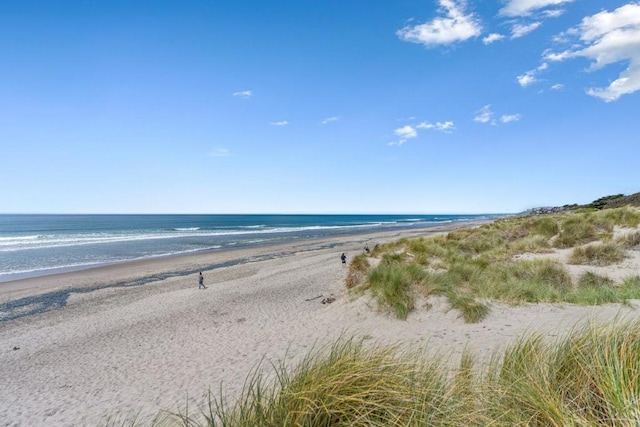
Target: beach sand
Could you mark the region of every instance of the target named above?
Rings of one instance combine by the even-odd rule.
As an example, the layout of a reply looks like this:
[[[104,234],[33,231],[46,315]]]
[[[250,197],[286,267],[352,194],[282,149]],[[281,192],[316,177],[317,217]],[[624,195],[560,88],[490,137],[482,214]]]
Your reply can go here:
[[[138,414],[139,420],[146,420],[163,410],[184,412],[188,402],[190,415],[199,412],[199,406],[206,405],[208,392],[218,396],[221,383],[231,401],[241,390],[248,375],[262,360],[294,362],[314,348],[344,337],[364,338],[373,343],[415,346],[451,355],[453,360],[467,347],[484,360],[526,332],[540,331],[552,338],[589,319],[609,321],[618,316],[639,318],[636,300],[630,306],[612,305],[593,307],[542,304],[515,306],[492,303],[490,315],[478,324],[467,324],[440,299],[430,299],[431,309],[421,306],[403,322],[377,310],[371,299],[349,295],[343,284],[348,270],[339,262],[342,251],[349,259],[362,252],[363,247],[407,237],[435,234],[457,225],[437,228],[354,235],[301,241],[291,244],[142,261],[1,284],[0,304],[20,300],[31,303],[1,314],[5,316],[33,310],[34,314],[0,322],[0,425],[82,426],[103,424]],[[207,290],[198,290],[198,273],[201,269]],[[337,298],[332,304],[321,304],[328,295]],[[54,292],[55,298],[44,297]]]

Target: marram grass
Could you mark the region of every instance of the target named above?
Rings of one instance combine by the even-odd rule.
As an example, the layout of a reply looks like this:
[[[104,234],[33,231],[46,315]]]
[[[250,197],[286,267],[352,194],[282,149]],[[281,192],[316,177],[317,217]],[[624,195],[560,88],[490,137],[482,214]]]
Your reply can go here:
[[[276,426],[449,426],[453,427],[492,426],[500,427],[523,426],[606,426],[637,427],[640,423],[640,320],[628,322],[615,321],[606,325],[591,323],[573,330],[557,341],[550,341],[538,334],[530,334],[516,341],[501,353],[496,353],[488,365],[478,370],[474,354],[466,351],[455,366],[439,356],[430,356],[422,349],[401,350],[398,346],[367,345],[362,341],[340,339],[332,345],[312,351],[295,367],[275,363],[271,376],[257,369],[249,376],[242,395],[235,404],[227,405],[224,396],[210,397],[203,414],[174,416],[175,425],[192,426],[198,425],[231,427]]]
[[[626,257],[624,251],[620,245],[613,243],[605,243],[601,244],[594,244],[581,247],[575,247],[568,261],[571,264],[576,264],[602,266],[612,265],[621,261]]]
[[[560,262],[535,256],[519,258],[527,254],[543,254],[557,248],[573,248],[569,263],[602,266],[618,263],[626,257],[626,251],[640,244],[640,232],[632,232],[621,238],[612,239],[615,227],[634,227],[640,224],[640,211],[631,207],[601,211],[527,217],[508,217],[477,228],[456,230],[444,235],[431,238],[403,239],[377,247],[372,255],[381,260],[377,268],[363,268],[360,262],[352,264],[346,283],[347,287],[371,291],[382,306],[404,320],[415,306],[415,294],[447,296],[451,306],[468,322],[479,322],[490,312],[485,300],[496,300],[514,304],[543,302],[583,304],[626,303],[629,298],[640,298],[640,287],[609,281],[594,281],[592,277],[581,278],[575,283]]]

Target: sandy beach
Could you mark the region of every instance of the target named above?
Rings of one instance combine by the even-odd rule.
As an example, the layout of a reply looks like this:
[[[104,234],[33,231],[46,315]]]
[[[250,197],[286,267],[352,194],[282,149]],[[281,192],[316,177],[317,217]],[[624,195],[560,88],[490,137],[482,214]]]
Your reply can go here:
[[[138,414],[139,421],[149,419],[163,410],[196,412],[206,403],[208,393],[218,394],[221,384],[230,399],[238,395],[249,372],[263,360],[294,362],[313,348],[343,337],[360,337],[376,343],[426,347],[429,351],[449,353],[454,360],[466,347],[485,359],[526,332],[539,331],[552,338],[589,319],[608,321],[618,316],[639,318],[638,300],[626,306],[616,304],[594,307],[542,304],[514,306],[492,303],[490,315],[478,324],[467,324],[441,300],[432,300],[430,309],[421,306],[403,322],[378,310],[368,298],[351,296],[343,286],[347,270],[339,260],[343,251],[349,260],[365,247],[406,237],[443,233],[455,225],[434,228],[345,236],[297,242],[292,245],[270,246],[135,262],[1,284],[0,303],[5,307],[0,324],[0,425],[13,426],[73,426],[98,425]],[[198,290],[198,270],[203,272],[206,290]],[[328,295],[336,298],[332,304],[321,304]],[[10,305],[21,300],[21,306]]]

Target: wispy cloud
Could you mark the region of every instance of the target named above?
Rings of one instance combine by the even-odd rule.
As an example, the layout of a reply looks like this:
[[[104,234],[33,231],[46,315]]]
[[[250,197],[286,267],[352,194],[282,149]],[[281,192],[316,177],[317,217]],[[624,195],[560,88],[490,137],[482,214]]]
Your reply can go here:
[[[502,115],[500,119],[501,122],[506,124],[507,123],[519,121],[521,119],[521,115],[519,114],[514,114],[510,115]]]
[[[274,122],[269,123],[272,125],[275,126],[285,126],[289,124],[289,122],[285,120],[282,121]]]
[[[241,91],[235,92],[231,95],[233,96],[242,98],[246,99],[251,97],[253,96],[253,92],[251,90],[247,90],[245,91]]]
[[[517,23],[513,25],[511,31],[511,39],[514,39],[522,37],[530,33],[538,28],[543,23],[539,22],[535,22],[526,25]]]
[[[517,76],[516,80],[521,87],[527,87],[537,82],[537,79],[535,75],[535,70],[531,70],[521,75]]]
[[[229,150],[225,148],[217,148],[215,149],[209,153],[210,156],[215,157],[228,157],[229,155]]]
[[[473,120],[476,122],[485,124],[489,123],[495,125],[496,123],[493,117],[494,113],[491,109],[491,105],[487,104],[477,111],[475,116]]]
[[[583,18],[581,24],[558,36],[556,40],[578,38],[578,43],[566,50],[558,53],[548,52],[544,54],[545,59],[552,61],[562,61],[570,58],[583,57],[593,61],[589,69],[594,70],[619,62],[628,63],[628,67],[613,81],[606,87],[587,89],[587,94],[602,99],[606,102],[611,102],[619,99],[622,95],[629,94],[640,90],[640,2],[631,2],[618,8],[611,12],[605,11]]]
[[[402,139],[408,139],[417,137],[417,132],[415,128],[410,125],[407,125],[402,127],[395,130],[394,133]]]
[[[503,8],[499,12],[501,15],[514,17],[529,16],[536,12],[549,13],[543,10],[546,9],[558,6],[563,4],[572,2],[574,0],[508,0]]]
[[[549,69],[548,63],[544,62],[541,65],[534,69],[528,71],[523,74],[516,77],[517,82],[521,87],[525,88],[529,86],[538,82],[538,76],[539,72]]]
[[[497,33],[491,33],[482,39],[482,42],[486,45],[490,44],[503,39],[505,38],[505,36],[501,34]]]
[[[541,14],[543,18],[555,18],[559,17],[565,13],[566,11],[563,9],[553,9],[551,10],[547,10],[542,12],[542,14]]]
[[[386,145],[395,146],[401,146],[409,140],[418,137],[418,130],[435,130],[447,133],[451,133],[455,129],[455,125],[453,121],[449,121],[430,123],[432,122],[424,121],[415,125],[406,125],[395,130],[394,134],[400,138]]]
[[[496,126],[500,122],[504,124],[518,121],[522,118],[520,114],[505,114],[500,116],[499,119],[496,119],[495,114],[491,107],[491,104],[487,104],[478,110],[473,120],[478,123],[491,125]]]
[[[445,122],[439,122],[433,123],[427,122],[423,122],[417,125],[416,124],[416,128],[421,129],[431,129],[440,131],[445,132],[450,132],[454,130],[455,126],[453,121],[447,121]]]
[[[320,123],[324,125],[326,124],[340,120],[340,118],[335,116],[331,117],[329,117],[325,119]]]
[[[397,36],[404,41],[422,44],[428,47],[439,45],[447,45],[479,36],[482,32],[482,28],[478,19],[472,13],[466,13],[466,0],[439,0],[440,12],[445,16],[436,18],[428,22],[412,26],[408,26],[396,32]]]
[[[565,86],[562,84],[556,84],[552,85],[550,89],[555,90],[560,90],[564,89]]]

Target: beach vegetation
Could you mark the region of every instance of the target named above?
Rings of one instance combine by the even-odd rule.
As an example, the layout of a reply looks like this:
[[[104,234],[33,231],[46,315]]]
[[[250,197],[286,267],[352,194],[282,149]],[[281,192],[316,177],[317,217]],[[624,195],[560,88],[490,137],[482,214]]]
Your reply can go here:
[[[560,231],[554,243],[556,247],[563,248],[568,248],[598,240],[598,228],[593,220],[594,216],[587,214],[585,215],[577,214],[568,217],[562,222]]]
[[[616,243],[620,245],[623,249],[630,249],[635,248],[640,246],[640,232],[633,232],[624,235],[616,239]]]
[[[367,255],[365,254],[358,254],[351,261],[345,282],[346,287],[350,289],[354,287],[361,282],[362,278],[365,276],[367,271],[370,266]]]
[[[574,248],[568,260],[569,264],[604,266],[611,265],[622,261],[625,257],[624,250],[618,245],[614,243],[606,243],[602,244],[593,244]]]
[[[509,217],[475,228],[461,229],[430,238],[404,239],[378,246],[374,256],[381,261],[376,267],[363,270],[362,264],[353,264],[353,268],[358,271],[357,280],[348,281],[347,287],[371,291],[381,307],[387,308],[402,320],[415,308],[415,295],[446,297],[452,309],[458,310],[466,322],[478,322],[490,313],[489,304],[492,300],[514,304],[531,303],[567,303],[591,305],[612,302],[624,303],[630,298],[640,298],[640,286],[630,286],[585,275],[574,282],[561,261],[545,255],[561,248],[573,249],[569,258],[569,263],[585,265],[605,266],[617,263],[626,258],[626,251],[640,244],[640,232],[632,232],[613,240],[614,227],[633,227],[640,224],[640,210],[633,208],[626,207],[583,213],[565,213],[549,215]]]
[[[368,288],[377,299],[380,305],[389,308],[400,319],[405,319],[410,311],[414,309],[415,305],[415,300],[412,287],[421,281],[424,273],[418,266],[413,264],[406,266],[402,265],[399,261],[395,261],[391,258],[384,258],[380,265],[369,273],[368,280]]]
[[[423,348],[388,347],[352,339],[341,339],[331,345],[310,351],[298,364],[272,363],[272,373],[256,369],[249,376],[239,399],[230,405],[222,396],[211,396],[199,418],[176,414],[176,424],[186,426],[205,425],[213,427],[294,426],[444,426],[461,427],[488,426],[505,427],[530,425],[541,426],[612,426],[635,427],[640,424],[640,321],[622,322],[617,320],[608,324],[586,323],[553,340],[536,333],[526,334],[501,352],[497,352],[481,370],[476,355],[468,351],[458,358],[430,353]]]

